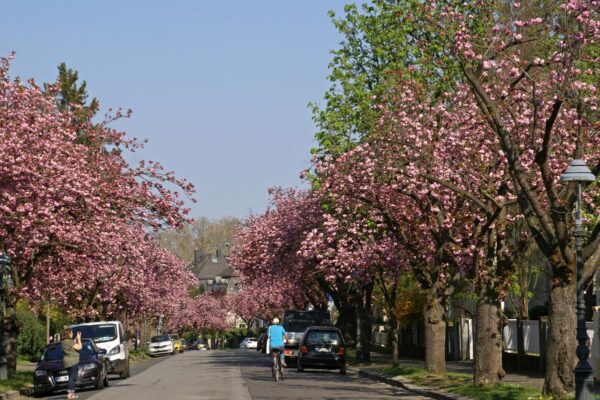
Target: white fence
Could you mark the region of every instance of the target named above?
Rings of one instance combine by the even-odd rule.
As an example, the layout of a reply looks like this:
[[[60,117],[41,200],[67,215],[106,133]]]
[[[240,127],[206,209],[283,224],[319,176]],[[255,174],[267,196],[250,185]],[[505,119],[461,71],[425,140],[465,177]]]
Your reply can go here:
[[[590,363],[594,369],[595,373],[595,378],[600,381],[600,340],[595,339],[600,336],[600,307],[594,307],[594,322],[586,322],[587,332],[589,338],[590,354]],[[458,325],[458,332],[454,339],[460,342],[457,346],[460,354],[460,359],[473,359],[474,326],[473,320],[465,318],[460,318]],[[525,353],[535,355],[540,355],[540,342],[539,321],[523,321],[523,336]],[[508,352],[517,352],[517,320],[511,318],[503,329],[504,350]],[[378,326],[373,333],[373,343],[382,346],[386,346],[388,333],[384,330],[385,326]],[[413,336],[413,344],[419,343]],[[416,329],[413,329],[413,335],[416,334]]]
[[[523,321],[524,345],[525,353],[534,354],[540,354],[540,345],[539,340],[540,336],[539,327],[539,321]],[[517,320],[510,319],[508,323],[504,328],[503,333],[503,337],[506,351],[517,352]],[[592,350],[592,355],[598,353],[593,351],[598,345],[595,340],[596,322],[586,322],[587,332]]]

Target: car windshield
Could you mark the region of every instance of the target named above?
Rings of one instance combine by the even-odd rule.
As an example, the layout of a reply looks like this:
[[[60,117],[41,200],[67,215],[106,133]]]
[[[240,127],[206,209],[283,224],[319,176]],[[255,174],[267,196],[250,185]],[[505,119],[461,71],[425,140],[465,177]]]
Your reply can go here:
[[[48,346],[45,350],[41,357],[41,361],[54,361],[63,360],[63,355],[62,346],[59,342],[59,344]],[[94,344],[91,340],[82,340],[82,348],[79,354],[82,355],[92,355],[96,352]]]
[[[117,339],[117,330],[115,324],[100,324],[98,325],[82,325],[73,327],[74,332],[81,331],[83,338],[88,338],[92,340],[97,343],[108,342]]]
[[[306,339],[307,344],[321,344],[336,345],[340,343],[341,339],[336,331],[323,331],[313,330],[309,331]]]
[[[170,341],[171,340],[169,336],[167,335],[161,335],[159,336],[155,336],[151,338],[151,342],[154,343],[162,342],[166,341]]]
[[[255,341],[258,339],[254,338],[247,338],[247,341]]]

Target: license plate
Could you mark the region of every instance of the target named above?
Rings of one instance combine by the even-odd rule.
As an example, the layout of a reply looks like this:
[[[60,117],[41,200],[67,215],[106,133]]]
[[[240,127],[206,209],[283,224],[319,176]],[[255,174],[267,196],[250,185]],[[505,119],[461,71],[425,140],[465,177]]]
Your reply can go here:
[[[56,382],[64,382],[68,381],[69,376],[59,376],[55,378]]]
[[[332,351],[328,348],[318,348],[317,351],[320,352],[329,352]]]

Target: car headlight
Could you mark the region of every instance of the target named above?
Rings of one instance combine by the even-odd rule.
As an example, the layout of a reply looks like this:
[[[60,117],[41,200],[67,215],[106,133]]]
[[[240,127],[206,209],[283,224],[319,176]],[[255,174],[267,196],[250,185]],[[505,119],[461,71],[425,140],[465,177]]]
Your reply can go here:
[[[98,366],[94,363],[91,363],[83,365],[82,370],[87,371],[85,370],[90,370],[95,368]]]
[[[120,353],[121,349],[120,350],[120,345],[119,345],[110,350],[110,352],[108,354],[109,356],[114,355],[116,355]]]
[[[38,377],[45,376],[47,375],[47,371],[45,370],[36,370],[35,372],[35,376]]]

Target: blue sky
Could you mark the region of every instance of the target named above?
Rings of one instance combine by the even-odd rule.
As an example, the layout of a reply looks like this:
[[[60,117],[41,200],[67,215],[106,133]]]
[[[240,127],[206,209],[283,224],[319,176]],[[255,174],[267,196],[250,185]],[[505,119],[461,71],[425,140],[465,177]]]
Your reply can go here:
[[[250,211],[262,212],[267,203],[267,188],[274,186],[301,186],[299,172],[308,167],[315,129],[307,103],[312,100],[322,104],[322,97],[329,84],[326,79],[331,50],[337,48],[341,38],[332,25],[326,11],[334,10],[339,16],[348,0],[246,1],[65,1],[1,0],[3,20],[0,26],[0,53],[3,57],[13,50],[18,53],[11,67],[11,75],[43,82],[55,81],[58,64],[64,61],[87,81],[89,94],[99,99],[103,110],[120,107],[134,109],[133,118],[114,125],[131,136],[150,139],[146,149],[136,157],[158,161],[195,185],[198,203],[191,205],[192,215],[214,218],[225,216],[245,217]]]

